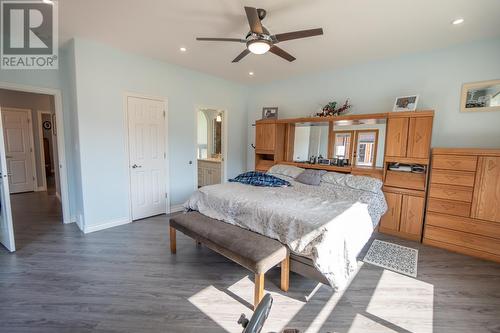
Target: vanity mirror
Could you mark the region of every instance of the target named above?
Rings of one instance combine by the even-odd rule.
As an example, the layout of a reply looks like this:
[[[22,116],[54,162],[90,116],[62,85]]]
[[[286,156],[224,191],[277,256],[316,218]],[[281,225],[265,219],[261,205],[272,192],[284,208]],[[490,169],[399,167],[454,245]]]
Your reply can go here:
[[[345,164],[363,167],[383,167],[386,126],[386,119],[367,119],[359,121],[340,121],[334,122],[333,129],[328,157],[334,159],[346,161]]]
[[[315,122],[311,123],[295,123],[295,133],[293,149],[293,161],[298,162],[303,162],[315,160],[316,163],[318,158],[326,158],[328,153],[328,146],[329,122]]]

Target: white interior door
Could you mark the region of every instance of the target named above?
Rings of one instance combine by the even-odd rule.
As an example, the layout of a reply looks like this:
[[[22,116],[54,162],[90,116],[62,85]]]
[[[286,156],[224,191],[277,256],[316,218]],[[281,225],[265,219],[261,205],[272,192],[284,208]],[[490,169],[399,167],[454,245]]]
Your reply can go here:
[[[0,243],[6,247],[10,251],[15,251],[15,246],[14,233],[11,210],[9,187],[7,165],[3,132],[2,121],[2,117],[0,117]]]
[[[3,132],[4,132],[5,150],[7,165],[10,193],[14,193],[34,191],[35,185],[32,139],[31,116],[31,110],[11,109],[5,108],[2,110]]]
[[[166,154],[165,119],[165,105],[164,101],[128,96],[127,101],[127,108],[129,139],[129,163],[131,179],[131,197],[132,219],[135,220],[165,213],[167,206]]]

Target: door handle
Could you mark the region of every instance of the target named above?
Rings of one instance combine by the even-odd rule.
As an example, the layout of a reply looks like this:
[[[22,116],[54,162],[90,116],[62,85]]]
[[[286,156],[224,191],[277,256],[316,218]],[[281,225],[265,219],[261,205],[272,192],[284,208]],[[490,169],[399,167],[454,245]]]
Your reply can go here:
[[[10,155],[6,155],[6,158],[12,158],[14,157]]]
[[[134,169],[139,168],[143,167],[142,166],[136,164],[132,165],[133,170]]]

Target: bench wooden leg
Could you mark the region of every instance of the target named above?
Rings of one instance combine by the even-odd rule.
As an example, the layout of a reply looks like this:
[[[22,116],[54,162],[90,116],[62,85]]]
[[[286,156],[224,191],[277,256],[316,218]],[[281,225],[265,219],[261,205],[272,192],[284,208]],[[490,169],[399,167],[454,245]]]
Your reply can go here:
[[[255,280],[254,299],[254,310],[255,310],[262,299],[264,295],[264,274],[255,274]]]
[[[171,254],[176,254],[176,229],[175,229],[172,227],[170,227],[170,246]]]
[[[287,256],[281,263],[281,290],[287,292],[289,288],[289,277],[290,265],[289,256]]]

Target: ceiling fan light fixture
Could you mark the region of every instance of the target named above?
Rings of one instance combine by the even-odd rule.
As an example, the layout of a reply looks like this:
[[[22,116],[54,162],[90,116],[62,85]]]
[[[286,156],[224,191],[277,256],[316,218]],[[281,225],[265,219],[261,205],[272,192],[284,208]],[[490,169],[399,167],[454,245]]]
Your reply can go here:
[[[249,51],[254,54],[263,54],[269,51],[269,50],[271,46],[269,42],[264,40],[254,40],[249,42],[248,42],[247,46]]]

